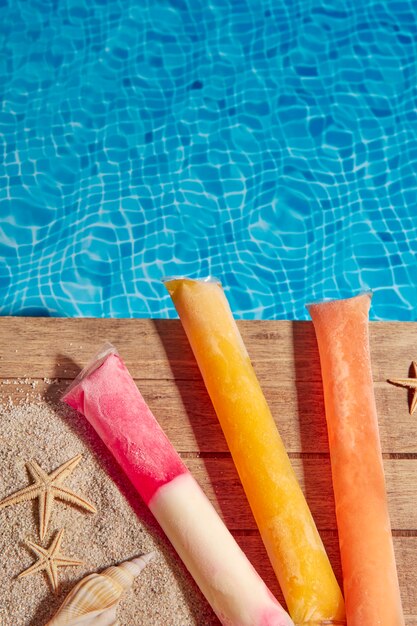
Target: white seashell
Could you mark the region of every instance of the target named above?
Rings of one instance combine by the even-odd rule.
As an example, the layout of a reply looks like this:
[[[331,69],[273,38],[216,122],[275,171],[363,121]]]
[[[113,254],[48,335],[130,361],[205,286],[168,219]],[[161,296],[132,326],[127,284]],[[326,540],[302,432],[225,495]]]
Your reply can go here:
[[[130,587],[135,579],[150,560],[154,557],[156,553],[152,552],[125,562],[117,566],[111,566],[99,574],[94,572],[83,579],[71,590],[58,611],[45,626],[115,626],[119,624],[116,613],[118,603],[124,591]]]

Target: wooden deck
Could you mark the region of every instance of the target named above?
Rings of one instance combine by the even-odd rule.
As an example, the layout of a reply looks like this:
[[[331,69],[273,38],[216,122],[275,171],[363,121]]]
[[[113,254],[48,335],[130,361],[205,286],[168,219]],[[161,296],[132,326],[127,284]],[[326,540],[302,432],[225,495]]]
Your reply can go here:
[[[243,548],[273,591],[278,594],[276,581],[257,531],[220,428],[180,322],[176,320],[131,320],[12,318],[2,317],[0,321],[0,381],[27,378],[39,380],[38,388],[47,388],[49,379],[71,380],[107,339],[116,346],[159,422]],[[341,575],[318,353],[312,324],[308,322],[241,321],[239,326],[278,427],[295,468],[339,579]],[[408,412],[408,391],[386,383],[388,377],[408,377],[411,361],[417,358],[417,323],[371,323],[370,333],[374,380],[390,510],[399,575],[407,626],[417,626],[417,419]],[[1,387],[14,402],[19,400],[20,386],[11,384]]]

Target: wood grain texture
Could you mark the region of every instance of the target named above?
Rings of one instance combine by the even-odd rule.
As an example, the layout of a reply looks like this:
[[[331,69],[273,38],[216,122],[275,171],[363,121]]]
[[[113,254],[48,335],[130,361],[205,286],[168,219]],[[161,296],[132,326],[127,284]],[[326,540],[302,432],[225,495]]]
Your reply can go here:
[[[65,318],[36,318],[0,317],[0,378],[27,375],[35,377],[48,377],[73,378],[78,370],[106,340],[116,345],[135,379],[200,379],[200,375],[184,332],[179,320]],[[321,381],[318,354],[313,326],[310,322],[270,321],[238,321],[238,325],[256,370],[264,386],[276,386],[294,380],[310,382]],[[370,338],[375,382],[385,382],[388,377],[403,377],[416,354],[417,346],[417,323],[387,322],[375,322],[370,324]]]
[[[209,397],[202,380],[158,380],[156,385],[155,380],[136,380],[139,389],[163,428],[180,453],[191,451],[225,453],[228,449]],[[300,386],[296,380],[276,388],[263,385],[263,389],[288,453],[321,454],[329,454],[321,381],[314,386]],[[404,455],[415,456],[417,448],[417,418],[408,414],[407,391],[382,382],[375,386],[382,450],[385,455]],[[0,397],[6,400],[10,397],[14,403],[31,391],[29,385],[0,384]],[[36,390],[43,389],[43,393],[56,397],[61,394],[70,382],[66,378],[52,384],[45,384],[41,378]]]
[[[241,545],[274,592],[281,596],[223,436],[180,322],[176,320],[126,320],[15,318],[0,318],[0,402],[18,403],[39,394],[49,400],[56,400],[71,380],[107,339],[115,344],[159,422]],[[313,327],[309,322],[242,321],[238,324],[275,419],[338,576],[341,576],[319,360]],[[408,412],[408,391],[386,383],[388,377],[408,377],[411,361],[417,359],[417,323],[370,323],[370,335],[373,371],[388,496],[401,588],[408,626],[417,626],[417,425],[417,419]]]

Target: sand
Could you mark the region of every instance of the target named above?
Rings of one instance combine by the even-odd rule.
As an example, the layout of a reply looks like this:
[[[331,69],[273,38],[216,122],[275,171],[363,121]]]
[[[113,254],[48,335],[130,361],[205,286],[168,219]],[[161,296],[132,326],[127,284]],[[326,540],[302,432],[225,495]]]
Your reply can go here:
[[[52,616],[70,589],[87,574],[153,550],[157,553],[155,560],[146,567],[120,602],[118,613],[121,626],[212,626],[220,624],[152,516],[96,434],[84,418],[58,401],[67,383],[46,380],[42,383],[25,379],[17,381],[0,381],[0,500],[32,482],[24,463],[33,458],[48,473],[80,452],[84,458],[64,484],[95,504],[98,513],[93,514],[56,500],[45,540],[40,542],[37,501],[22,503],[0,510],[0,626],[43,626]],[[16,576],[36,561],[36,557],[23,542],[28,538],[46,547],[60,528],[66,529],[61,551],[68,556],[85,561],[83,566],[60,568],[58,593],[52,591],[45,573],[38,573],[17,581]]]

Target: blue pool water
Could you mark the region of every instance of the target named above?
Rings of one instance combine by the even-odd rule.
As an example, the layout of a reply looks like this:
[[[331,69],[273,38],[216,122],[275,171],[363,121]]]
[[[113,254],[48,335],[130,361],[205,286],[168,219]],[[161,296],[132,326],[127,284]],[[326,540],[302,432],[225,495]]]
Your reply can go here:
[[[160,281],[164,275],[214,275],[222,280],[236,316],[247,318],[307,318],[304,302],[354,293],[363,288],[374,289],[373,318],[417,320],[417,42],[417,9],[413,1],[253,0],[0,0],[0,144],[0,310],[2,314],[44,314],[70,316],[167,316],[175,313]]]

